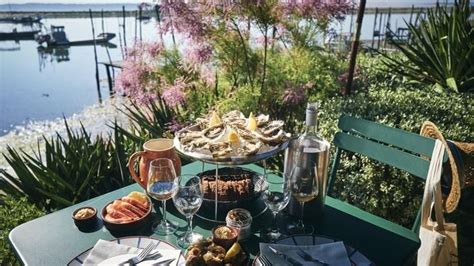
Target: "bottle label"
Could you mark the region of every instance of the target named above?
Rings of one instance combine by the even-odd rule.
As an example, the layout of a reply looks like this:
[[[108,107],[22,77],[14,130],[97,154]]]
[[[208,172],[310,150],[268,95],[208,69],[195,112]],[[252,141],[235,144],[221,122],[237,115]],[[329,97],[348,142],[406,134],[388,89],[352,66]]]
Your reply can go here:
[[[316,148],[309,147],[305,147],[303,150],[303,153],[318,153],[320,150]]]

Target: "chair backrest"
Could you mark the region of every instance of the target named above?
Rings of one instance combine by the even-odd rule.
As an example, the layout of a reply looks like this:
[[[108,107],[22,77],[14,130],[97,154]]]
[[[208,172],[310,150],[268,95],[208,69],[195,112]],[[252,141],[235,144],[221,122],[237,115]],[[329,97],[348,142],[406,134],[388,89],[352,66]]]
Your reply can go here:
[[[405,171],[425,181],[428,171],[431,157],[435,142],[435,140],[421,135],[390,127],[366,120],[358,118],[342,115],[339,120],[338,126],[341,131],[336,134],[333,142],[337,149],[332,169],[328,186],[328,194],[332,189],[341,157],[341,151],[348,151],[363,155],[374,160],[384,163]],[[419,224],[419,212],[412,227],[412,231],[417,231]],[[446,151],[443,160],[445,161],[448,159]]]

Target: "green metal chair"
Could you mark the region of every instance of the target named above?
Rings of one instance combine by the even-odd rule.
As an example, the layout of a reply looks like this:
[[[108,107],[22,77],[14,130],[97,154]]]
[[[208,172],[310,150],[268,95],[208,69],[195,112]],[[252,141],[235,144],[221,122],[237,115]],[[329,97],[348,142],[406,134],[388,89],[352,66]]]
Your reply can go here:
[[[420,245],[418,234],[420,214],[419,210],[416,219],[411,229],[409,229],[369,213],[347,203],[332,197],[327,195],[323,217],[315,229],[321,234],[343,239],[345,243],[360,251],[378,265],[403,265],[412,260]],[[340,162],[342,152],[350,152],[359,154],[405,171],[425,181],[428,171],[430,161],[426,159],[431,157],[435,141],[432,139],[398,129],[389,127],[365,120],[348,116],[342,116],[337,126],[342,130],[335,135],[333,143],[337,149],[328,185],[328,195],[332,192],[333,185]]]

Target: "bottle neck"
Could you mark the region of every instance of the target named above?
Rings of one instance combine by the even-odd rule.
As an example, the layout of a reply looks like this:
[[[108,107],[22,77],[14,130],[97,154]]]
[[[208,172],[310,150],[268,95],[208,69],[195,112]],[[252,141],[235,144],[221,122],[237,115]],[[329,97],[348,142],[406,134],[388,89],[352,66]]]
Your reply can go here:
[[[306,125],[305,128],[304,133],[307,134],[316,134],[317,132],[317,126],[315,125]]]
[[[305,133],[317,133],[317,119],[316,112],[313,112],[307,111],[306,115],[305,128]]]

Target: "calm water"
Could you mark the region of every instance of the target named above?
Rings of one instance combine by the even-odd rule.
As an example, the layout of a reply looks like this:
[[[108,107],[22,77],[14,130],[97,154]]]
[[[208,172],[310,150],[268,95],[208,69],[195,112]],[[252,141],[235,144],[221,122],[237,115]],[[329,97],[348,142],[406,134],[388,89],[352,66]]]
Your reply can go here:
[[[10,41],[0,41],[0,136],[5,134],[16,126],[33,121],[49,120],[64,116],[68,117],[99,101],[99,94],[96,88],[94,55],[93,46],[85,46],[56,49],[49,53],[40,53],[37,48],[38,44],[34,41],[21,41],[17,43]],[[48,19],[43,21],[45,26],[54,25],[64,25],[69,40],[91,39],[92,34],[90,20],[83,18],[69,18],[67,19]],[[111,42],[117,47],[108,49],[112,60],[122,60],[119,38],[119,18],[104,18],[105,31],[118,34]],[[142,25],[142,34],[143,40],[152,40],[158,38],[154,20]],[[362,30],[362,39],[371,39],[374,15],[365,15]],[[101,84],[100,91],[101,97],[104,101],[108,96],[108,87],[104,65],[99,65]],[[135,37],[135,20],[132,16],[126,19],[127,45],[131,45]],[[409,14],[392,15],[392,27],[403,25],[403,18],[409,20]],[[348,17],[342,25],[335,25],[337,32],[348,32],[351,25],[351,16]],[[106,47],[97,46],[98,61],[108,61]],[[11,31],[15,25],[5,24],[0,24],[0,31]],[[96,34],[101,32],[101,19],[94,19]],[[164,41],[172,42],[168,36]],[[20,30],[25,29],[20,26],[16,26]],[[136,35],[139,39],[139,30]]]
[[[31,121],[45,120],[63,116],[67,117],[89,105],[99,102],[99,94],[96,88],[94,54],[93,46],[80,46],[53,50],[48,53],[40,53],[37,48],[38,44],[32,40],[16,42],[12,41],[0,41],[0,84],[0,135],[4,134],[15,126]],[[64,25],[69,40],[91,39],[91,32],[90,19],[76,18],[68,19],[49,19],[44,21],[44,25]],[[112,60],[121,60],[122,56],[118,37],[118,18],[104,18],[106,32],[116,33],[117,35],[111,42],[115,44],[115,48],[108,48]],[[103,100],[109,97],[105,66],[99,65],[101,84],[101,95]],[[157,37],[153,21],[147,24],[142,24],[142,35],[144,40],[149,40]],[[134,36],[134,18],[126,18],[126,25],[128,45],[132,43]],[[108,61],[106,47],[97,46],[98,61]],[[0,31],[10,31],[13,25],[5,24],[0,24]],[[95,19],[96,34],[101,32],[101,19]]]

